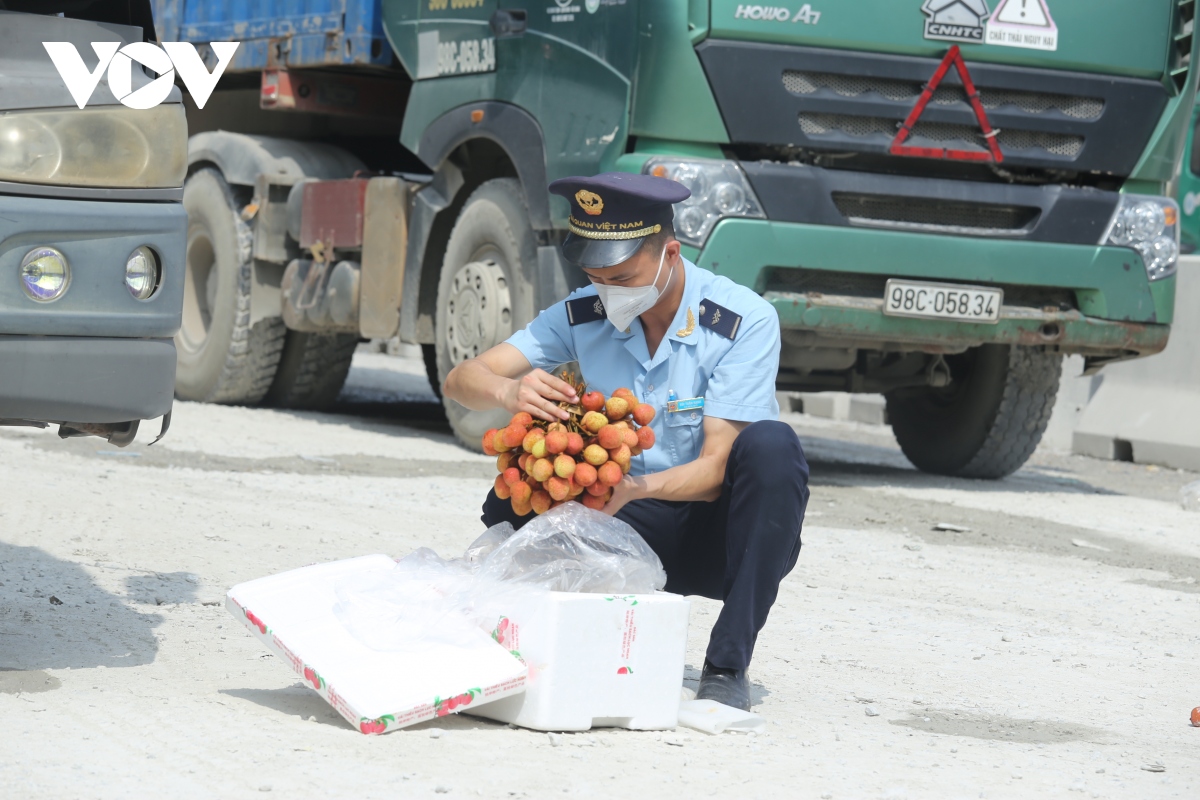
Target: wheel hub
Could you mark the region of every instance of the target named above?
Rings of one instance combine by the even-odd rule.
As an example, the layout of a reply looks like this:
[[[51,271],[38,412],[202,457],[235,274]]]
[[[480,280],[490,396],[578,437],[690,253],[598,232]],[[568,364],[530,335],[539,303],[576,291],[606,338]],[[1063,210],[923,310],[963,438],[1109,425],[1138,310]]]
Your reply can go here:
[[[446,341],[452,365],[456,365],[483,352],[507,338],[511,333],[512,309],[508,283],[503,270],[495,260],[469,262],[454,275],[446,311]]]

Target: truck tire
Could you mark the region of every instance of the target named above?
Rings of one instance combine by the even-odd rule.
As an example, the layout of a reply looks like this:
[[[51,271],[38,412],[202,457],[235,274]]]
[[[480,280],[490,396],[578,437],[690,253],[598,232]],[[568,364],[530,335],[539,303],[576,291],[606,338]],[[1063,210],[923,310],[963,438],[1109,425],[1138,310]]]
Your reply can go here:
[[[533,276],[537,261],[537,243],[519,181],[510,177],[483,182],[468,198],[449,237],[440,276],[435,316],[437,381],[438,389],[452,368],[502,342],[533,319]],[[447,398],[442,398],[445,412],[457,438],[467,447],[477,449],[483,432],[506,422],[509,416],[502,410],[472,411]]]
[[[948,387],[897,390],[886,395],[887,411],[896,438],[905,456],[920,470],[936,474],[996,480],[1014,472],[1023,465],[1036,448],[1046,428],[1054,405],[1062,367],[1062,355],[1032,348],[986,345],[946,359],[952,379]]]
[[[275,378],[265,398],[270,405],[286,408],[312,410],[325,410],[336,400],[346,379],[359,338],[356,334],[297,332],[289,329]]]
[[[204,167],[190,176],[185,183],[183,204],[188,216],[185,287],[181,331],[175,336],[177,355],[176,396],[181,399],[215,403],[254,404],[262,400],[274,378],[287,331],[280,317],[264,318],[251,326],[252,230],[239,218],[239,202],[218,170]]]

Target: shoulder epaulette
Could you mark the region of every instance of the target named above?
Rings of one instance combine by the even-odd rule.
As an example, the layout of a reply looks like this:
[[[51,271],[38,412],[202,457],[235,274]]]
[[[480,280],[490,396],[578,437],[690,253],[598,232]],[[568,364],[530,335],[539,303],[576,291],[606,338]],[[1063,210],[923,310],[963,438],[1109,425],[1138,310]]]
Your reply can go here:
[[[606,319],[606,312],[602,302],[598,296],[592,295],[578,298],[565,302],[569,325],[574,326],[580,324]]]
[[[742,317],[722,306],[706,298],[702,300],[699,309],[700,318],[699,323],[702,327],[706,328],[731,340],[735,339]]]

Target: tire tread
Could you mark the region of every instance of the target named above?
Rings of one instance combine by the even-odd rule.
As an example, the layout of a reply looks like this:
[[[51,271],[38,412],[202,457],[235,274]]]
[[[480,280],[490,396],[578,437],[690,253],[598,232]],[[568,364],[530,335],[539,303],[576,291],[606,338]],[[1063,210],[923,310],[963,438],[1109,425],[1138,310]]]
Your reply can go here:
[[[279,370],[267,396],[268,402],[280,407],[311,410],[322,410],[333,404],[339,394],[348,374],[359,337],[355,334],[321,333],[303,333],[292,331],[287,337],[286,346]]]
[[[231,218],[236,239],[236,305],[229,344],[218,376],[211,389],[202,397],[198,398],[201,402],[252,405],[261,402],[272,384],[282,351],[287,330],[281,317],[268,317],[251,324],[251,296],[254,264],[252,254],[253,230],[239,215],[237,199],[233,190],[215,168],[204,168],[190,177],[189,182],[207,177],[215,178]]]
[[[1013,473],[1025,463],[1037,447],[1047,427],[1055,405],[1062,367],[1061,354],[1044,352],[1033,348],[1013,346],[1009,351],[1009,370],[998,411],[982,447],[958,473],[962,477],[997,479]]]

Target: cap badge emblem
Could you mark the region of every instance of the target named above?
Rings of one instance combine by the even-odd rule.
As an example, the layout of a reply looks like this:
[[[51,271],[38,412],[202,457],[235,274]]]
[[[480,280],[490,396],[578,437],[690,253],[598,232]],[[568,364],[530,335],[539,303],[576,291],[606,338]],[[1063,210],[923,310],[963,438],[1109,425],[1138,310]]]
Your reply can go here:
[[[603,210],[604,204],[601,197],[597,194],[582,188],[575,195],[576,200],[584,212],[592,217],[601,214]]]

